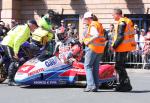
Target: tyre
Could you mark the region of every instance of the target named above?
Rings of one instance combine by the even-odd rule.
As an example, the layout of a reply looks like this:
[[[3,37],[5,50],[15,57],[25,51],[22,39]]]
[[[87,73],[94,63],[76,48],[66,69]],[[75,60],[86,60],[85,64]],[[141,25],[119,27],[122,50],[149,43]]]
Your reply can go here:
[[[7,78],[7,74],[4,67],[1,65],[0,66],[0,83],[4,82]]]
[[[2,56],[0,54],[0,83],[4,82],[7,78],[7,71],[6,73],[5,68],[2,63]]]

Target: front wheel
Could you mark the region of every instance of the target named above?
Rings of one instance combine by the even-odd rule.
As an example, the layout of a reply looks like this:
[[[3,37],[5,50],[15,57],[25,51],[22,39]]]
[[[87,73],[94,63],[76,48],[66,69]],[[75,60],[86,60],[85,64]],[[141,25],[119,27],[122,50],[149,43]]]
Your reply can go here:
[[[0,54],[0,83],[4,82],[7,78],[7,73],[5,68],[3,64],[2,63],[2,56]]]
[[[7,74],[4,67],[2,66],[4,65],[0,65],[0,83],[4,82],[7,78]]]

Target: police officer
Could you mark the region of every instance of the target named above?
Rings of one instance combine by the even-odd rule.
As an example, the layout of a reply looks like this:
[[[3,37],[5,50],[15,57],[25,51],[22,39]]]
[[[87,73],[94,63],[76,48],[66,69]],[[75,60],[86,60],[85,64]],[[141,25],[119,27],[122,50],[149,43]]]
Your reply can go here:
[[[136,46],[135,40],[134,37],[134,26],[132,21],[128,18],[122,16],[122,10],[120,9],[114,9],[113,16],[114,20],[117,21],[118,21],[117,28],[116,32],[113,39],[112,47],[116,53],[116,58],[115,56],[116,61],[116,65],[115,66],[116,70],[119,75],[119,83],[121,84],[117,85],[117,86],[115,90],[121,92],[127,92],[132,90],[132,87],[130,83],[130,80],[125,69],[125,64],[128,51],[129,52],[135,50]]]
[[[56,16],[56,14],[53,10],[49,9],[51,10],[48,10],[46,14],[41,17],[40,16],[36,14],[35,17],[34,17],[37,22],[39,27],[44,29],[45,30],[49,32],[48,35],[49,38],[52,38],[50,39],[49,40],[46,45],[47,45],[45,49],[49,49],[50,51],[48,52],[53,52],[54,47],[53,46],[54,42],[53,44],[53,41],[50,40],[53,39],[55,30],[55,25],[57,24],[54,18],[56,18],[55,14]],[[38,31],[37,29],[36,31]]]
[[[42,16],[42,17],[37,14],[37,12],[34,13],[36,13],[35,17],[34,17],[37,22],[39,27],[41,27],[46,30],[50,32],[53,32],[54,26],[54,24],[56,24],[54,19],[55,13],[53,10],[48,10],[46,14]]]
[[[32,37],[30,45],[30,49],[31,49],[35,52],[35,56],[37,56],[37,54],[40,60],[44,60],[50,57],[51,56],[53,51],[52,52],[52,48],[53,47],[49,46],[49,41],[50,43],[53,37],[53,35],[51,33],[44,29],[40,27],[39,27],[32,33]],[[40,54],[39,56],[39,52],[40,50]]]
[[[27,41],[30,36],[30,33],[34,31],[37,27],[37,24],[35,20],[30,20],[26,23],[28,24],[20,25],[19,25],[11,29],[7,34],[2,41],[2,43],[1,43],[4,50],[6,54],[10,60],[10,64],[8,68],[8,84],[9,86],[13,86],[16,85],[14,81],[14,77],[17,70],[15,67],[16,60],[20,59],[18,57],[18,53],[21,45],[26,41]]]
[[[5,23],[2,21],[0,21],[0,40],[2,40],[5,35],[6,37],[6,35],[9,30],[9,29],[5,27]]]
[[[102,25],[99,23],[97,17],[90,12],[86,12],[84,15],[85,23],[86,21],[88,25],[88,29],[87,33],[83,39],[85,46],[86,44],[85,53],[86,51],[85,58],[84,67],[86,72],[86,76],[87,86],[84,91],[87,92],[97,92],[97,91],[99,87],[99,63],[101,59],[103,52],[104,52],[105,42],[104,34]]]

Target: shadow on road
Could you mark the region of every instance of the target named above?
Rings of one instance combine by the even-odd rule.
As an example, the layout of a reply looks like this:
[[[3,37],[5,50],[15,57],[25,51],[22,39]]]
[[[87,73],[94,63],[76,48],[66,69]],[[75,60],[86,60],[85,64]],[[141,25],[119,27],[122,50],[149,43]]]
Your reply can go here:
[[[44,85],[34,85],[30,86],[20,86],[21,88],[28,89],[47,89],[47,88],[51,89],[55,89],[68,88],[84,88],[86,86],[78,86],[70,85],[72,86],[68,85],[64,85],[58,86],[59,85],[54,86]]]
[[[65,85],[57,86],[59,85],[54,86],[44,85],[34,85],[30,86],[20,86],[21,88],[26,89],[58,89],[71,88],[84,88],[87,86],[83,85],[85,86],[81,85],[83,86],[69,85]],[[119,93],[131,93],[135,94],[142,93],[150,93],[150,90],[133,90],[129,92],[118,92]],[[112,89],[114,88],[109,88],[101,87],[100,88],[98,92],[117,92],[115,91]]]
[[[85,88],[85,86],[69,86],[63,85],[65,86],[23,86],[20,88],[29,89],[58,89],[71,88]],[[136,93],[134,94],[143,93],[150,93],[150,90],[132,90],[134,91],[126,92],[117,92],[119,93]],[[113,91],[113,89],[111,88],[106,88],[108,89],[104,88],[101,88],[101,90],[100,88],[98,92],[115,92],[117,91]]]
[[[130,92],[128,93],[150,93],[150,90],[134,90]]]
[[[44,89],[51,88],[49,89],[62,88],[84,88],[87,86],[85,85],[60,85],[62,86],[56,85],[51,86],[49,85],[34,85],[30,86],[20,86],[21,88],[28,89]],[[110,90],[114,88],[112,87],[108,87],[102,86],[98,89],[102,90],[100,89],[105,90]]]
[[[107,90],[105,89],[104,91],[102,90],[97,91],[100,92],[110,92],[123,93],[131,93],[135,94],[142,93],[150,93],[150,90],[135,90],[128,92],[118,92],[111,90]]]

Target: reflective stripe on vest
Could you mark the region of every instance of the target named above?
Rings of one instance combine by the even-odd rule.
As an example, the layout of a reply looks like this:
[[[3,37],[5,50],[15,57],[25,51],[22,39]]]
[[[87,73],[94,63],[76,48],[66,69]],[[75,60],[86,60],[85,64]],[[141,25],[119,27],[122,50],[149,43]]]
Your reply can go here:
[[[101,39],[100,42],[102,42],[106,41],[104,36],[98,36],[97,39]],[[94,36],[89,36],[92,37]]]
[[[125,22],[126,23],[126,27],[124,33],[124,37],[122,43],[118,44],[120,45],[114,50],[117,52],[126,52],[131,51],[136,49],[136,44],[135,40],[134,35],[135,34],[133,24],[131,20],[127,18],[120,18],[119,23],[118,21],[118,26],[120,22]],[[113,44],[114,44],[117,38],[118,34],[118,32],[116,32],[115,37],[114,35],[114,40]],[[119,30],[115,30],[117,31]]]
[[[105,39],[105,37],[103,36],[99,36],[98,39]]]
[[[135,39],[133,38],[129,38],[131,39],[125,40],[121,43],[126,43],[135,42]]]
[[[95,43],[91,42],[93,43],[89,43],[92,44],[94,46],[105,46],[105,43],[101,44]]]
[[[105,39],[103,31],[103,28],[101,24],[97,21],[92,21],[92,22],[88,29],[88,34],[85,36],[86,38],[85,37],[85,41],[87,37],[88,39],[89,37],[89,41],[91,37],[92,38],[94,36],[90,35],[90,30],[93,25],[97,30],[99,32],[99,36],[87,46],[92,50],[97,53],[103,53],[104,52],[105,44]]]
[[[135,34],[135,32],[129,31],[125,33],[124,34],[124,35],[128,35]]]

